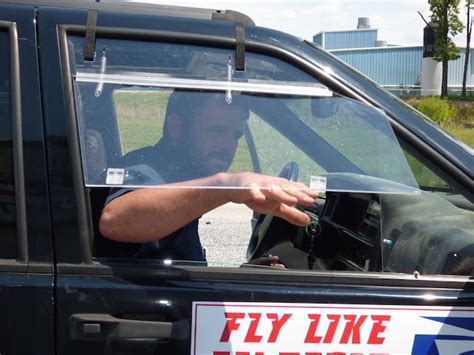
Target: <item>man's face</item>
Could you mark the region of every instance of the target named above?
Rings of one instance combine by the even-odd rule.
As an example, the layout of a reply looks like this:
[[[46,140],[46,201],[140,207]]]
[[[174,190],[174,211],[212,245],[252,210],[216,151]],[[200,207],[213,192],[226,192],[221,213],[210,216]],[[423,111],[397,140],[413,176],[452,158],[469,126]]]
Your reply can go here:
[[[225,171],[230,167],[236,152],[238,141],[243,133],[243,120],[241,114],[241,110],[236,106],[226,104],[222,98],[222,101],[210,100],[192,122],[192,124],[186,128],[185,139],[185,148],[192,162],[197,165],[204,174],[209,175]]]

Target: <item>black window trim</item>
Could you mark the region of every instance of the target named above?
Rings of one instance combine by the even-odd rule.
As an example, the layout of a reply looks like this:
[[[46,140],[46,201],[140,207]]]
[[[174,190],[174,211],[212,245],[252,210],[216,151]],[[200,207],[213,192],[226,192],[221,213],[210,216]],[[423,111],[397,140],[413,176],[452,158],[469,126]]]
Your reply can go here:
[[[75,193],[78,198],[78,219],[81,226],[80,236],[82,265],[68,265],[65,269],[61,268],[65,272],[70,273],[77,268],[80,274],[86,265],[86,271],[98,266],[98,273],[104,265],[93,260],[91,253],[92,223],[90,213],[90,203],[87,203],[88,197],[85,187],[80,156],[80,149],[76,115],[75,111],[73,89],[73,79],[71,74],[67,40],[68,35],[85,35],[87,27],[79,25],[62,24],[58,26],[60,52],[61,54],[64,91],[67,99],[68,136],[70,141]],[[234,48],[236,43],[235,38],[203,35],[185,32],[176,32],[130,28],[106,27],[96,27],[96,33],[97,37],[106,38],[170,42],[183,44],[206,45],[222,48]],[[330,87],[333,91],[371,106],[378,107],[377,103],[358,91],[346,86],[343,81],[326,73],[324,69],[289,51],[270,44],[260,43],[250,40],[245,40],[246,49],[255,53],[268,55],[283,60],[308,73]],[[405,140],[420,146],[433,153],[433,149],[394,119],[390,113],[386,112],[394,131]],[[448,279],[458,284],[458,279],[461,284],[470,283],[467,278],[454,275],[443,275],[439,277],[430,278],[430,285],[442,288]],[[400,281],[411,278],[410,275],[402,274],[381,273],[379,277],[374,277],[379,281],[389,278],[392,286],[395,279]],[[241,270],[229,274],[226,270],[212,269],[211,273],[204,271],[209,274],[215,273],[229,275],[239,274]],[[344,273],[331,273],[331,278],[347,277]],[[117,269],[133,271],[137,268],[124,266]],[[453,168],[453,163],[442,157],[446,164]],[[357,279],[362,280],[368,277],[364,272],[364,275],[358,275]],[[187,272],[189,273],[195,268],[191,268]],[[349,278],[353,281],[353,274]],[[105,265],[109,264],[104,260]]]
[[[5,21],[0,20],[0,30],[5,30],[9,33],[10,56],[11,104],[12,124],[13,158],[15,199],[16,209],[17,261],[21,263],[28,263],[29,259],[28,250],[26,206],[25,177],[24,179],[22,125],[21,105],[20,82],[20,69],[17,22]]]

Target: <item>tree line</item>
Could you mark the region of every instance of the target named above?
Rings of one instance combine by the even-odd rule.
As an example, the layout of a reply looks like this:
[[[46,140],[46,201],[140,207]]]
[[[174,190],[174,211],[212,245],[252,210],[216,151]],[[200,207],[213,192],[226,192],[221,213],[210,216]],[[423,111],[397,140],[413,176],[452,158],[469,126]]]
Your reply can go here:
[[[463,73],[462,96],[466,96],[466,86],[467,76],[470,54],[470,44],[472,29],[471,9],[474,5],[474,0],[466,0],[466,17],[467,15],[466,27],[460,19],[460,0],[427,0],[430,6],[431,16],[431,23],[433,24],[436,35],[435,46],[435,52],[433,59],[442,63],[442,79],[441,96],[448,96],[448,65],[449,61],[458,59],[460,56],[459,50],[451,38],[460,33],[466,28],[466,46],[464,69]]]

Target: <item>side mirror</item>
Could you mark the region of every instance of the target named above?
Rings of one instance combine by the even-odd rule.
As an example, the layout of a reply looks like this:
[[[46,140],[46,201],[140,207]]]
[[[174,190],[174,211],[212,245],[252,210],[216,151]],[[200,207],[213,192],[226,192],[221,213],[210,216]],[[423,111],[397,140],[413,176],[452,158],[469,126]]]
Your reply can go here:
[[[311,104],[311,108],[312,116],[318,118],[329,118],[333,116],[338,112],[339,108],[339,104],[338,99],[333,97],[328,98],[324,97],[322,98],[312,98]]]

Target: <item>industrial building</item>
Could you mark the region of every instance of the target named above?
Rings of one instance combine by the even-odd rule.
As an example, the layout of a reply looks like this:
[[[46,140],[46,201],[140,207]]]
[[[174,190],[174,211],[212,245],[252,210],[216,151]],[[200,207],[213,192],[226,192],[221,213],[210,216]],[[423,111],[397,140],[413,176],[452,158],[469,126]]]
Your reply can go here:
[[[378,30],[370,28],[369,18],[359,18],[357,29],[351,30],[320,32],[313,37],[313,42],[327,50],[340,59],[395,94],[400,95],[438,94],[441,81],[441,63],[435,62],[430,58],[431,63],[426,64],[427,58],[423,59],[423,45],[413,46],[392,45],[378,38]],[[448,79],[448,87],[451,94],[461,93],[465,58],[465,48],[460,48],[460,58],[449,62]],[[472,48],[468,65],[467,82],[467,90],[474,95],[474,51]],[[429,76],[434,81],[427,86],[422,85],[422,70],[429,70]]]

